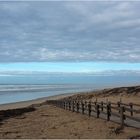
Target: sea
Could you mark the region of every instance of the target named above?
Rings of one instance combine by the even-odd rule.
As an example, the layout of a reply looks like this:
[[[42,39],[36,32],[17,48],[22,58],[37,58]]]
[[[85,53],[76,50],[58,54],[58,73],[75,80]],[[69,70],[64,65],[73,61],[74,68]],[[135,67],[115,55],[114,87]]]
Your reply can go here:
[[[26,101],[40,98],[45,97],[61,94],[75,93],[80,92],[86,92],[107,88],[129,86],[139,85],[140,83],[140,76],[126,76],[122,75],[114,76],[103,76],[80,74],[78,75],[74,74],[74,75],[70,74],[62,75],[64,74],[40,75],[28,75],[30,74],[24,75],[26,74],[22,75],[14,74],[16,75],[0,75],[0,104],[14,103],[15,102]]]

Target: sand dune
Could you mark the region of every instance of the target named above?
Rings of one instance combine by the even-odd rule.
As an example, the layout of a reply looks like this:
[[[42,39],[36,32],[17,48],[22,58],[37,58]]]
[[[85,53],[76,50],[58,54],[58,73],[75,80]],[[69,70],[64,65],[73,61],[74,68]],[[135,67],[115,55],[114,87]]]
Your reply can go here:
[[[101,90],[95,91],[84,93],[80,93],[73,96],[68,97],[67,99],[80,100],[91,100],[96,101],[94,100],[104,101],[108,100],[114,102],[120,101],[120,98],[124,103],[133,102],[139,104],[140,104],[140,86],[134,86],[130,87],[123,87],[113,88]]]

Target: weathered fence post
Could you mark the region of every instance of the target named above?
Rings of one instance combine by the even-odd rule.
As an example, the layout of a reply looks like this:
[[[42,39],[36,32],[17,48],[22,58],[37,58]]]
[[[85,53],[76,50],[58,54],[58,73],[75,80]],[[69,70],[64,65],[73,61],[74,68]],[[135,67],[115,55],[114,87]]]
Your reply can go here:
[[[65,101],[65,110],[67,110],[67,101]]]
[[[82,100],[81,104],[82,108],[82,114],[84,114],[84,104]]]
[[[121,128],[125,127],[124,126],[124,121],[125,117],[124,112],[125,111],[124,107],[120,107],[120,118]]]
[[[63,102],[63,107],[65,110],[65,99]]]
[[[75,103],[76,102],[72,101],[72,112],[74,112]]]
[[[87,101],[85,101],[85,112],[87,109]]]
[[[66,99],[66,111],[68,107],[68,101]]]
[[[69,103],[67,99],[67,111],[69,107]]]
[[[107,103],[107,121],[110,121],[111,111],[111,107],[110,103]]]
[[[110,117],[111,115],[111,102],[107,103],[109,104],[110,112]]]
[[[101,103],[101,109],[103,112],[103,100]]]
[[[89,102],[88,105],[88,114],[90,118],[91,115],[91,102]]]
[[[71,109],[71,101],[69,101],[69,112]]]
[[[121,107],[120,102],[117,102],[118,106],[118,108],[119,108]],[[119,113],[120,113],[120,109],[119,109]]]
[[[132,117],[133,115],[133,103],[128,104],[130,105],[131,112],[130,110],[130,113]]]
[[[79,113],[79,100],[76,105],[77,105],[77,113]]]
[[[100,105],[96,104],[96,108],[97,118],[99,118],[100,110],[99,111],[99,106]]]
[[[96,106],[97,102],[96,101],[94,102],[95,106],[95,112],[96,110]]]

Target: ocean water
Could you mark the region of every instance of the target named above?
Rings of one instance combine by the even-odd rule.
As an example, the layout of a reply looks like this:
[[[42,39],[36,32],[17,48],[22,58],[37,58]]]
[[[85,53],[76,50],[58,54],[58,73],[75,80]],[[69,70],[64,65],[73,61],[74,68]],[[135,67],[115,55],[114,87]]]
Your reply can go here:
[[[128,86],[139,85],[140,81],[140,76],[120,76],[122,75],[116,76],[104,76],[84,75],[62,75],[56,74],[58,75],[10,75],[0,76],[0,104],[10,103],[35,99],[54,95],[80,92],[81,91],[89,91],[111,87]]]

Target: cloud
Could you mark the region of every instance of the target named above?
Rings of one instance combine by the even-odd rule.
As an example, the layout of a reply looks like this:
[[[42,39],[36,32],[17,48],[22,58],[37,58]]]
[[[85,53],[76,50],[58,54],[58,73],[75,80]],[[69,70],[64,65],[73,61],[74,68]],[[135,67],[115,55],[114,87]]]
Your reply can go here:
[[[72,62],[79,61],[88,61],[125,62],[140,62],[140,46],[139,48],[140,40],[139,41],[140,34],[140,23],[139,6],[140,2],[127,2],[129,1],[121,2],[116,1],[112,2],[98,2],[94,1],[82,2],[55,2],[57,1],[49,2],[51,1],[45,2],[0,2],[0,62],[42,62],[63,61],[67,62],[72,61]]]
[[[23,71],[17,71],[19,70],[13,71],[15,70],[9,71],[0,71],[0,76],[6,77],[9,76],[23,76],[27,75],[34,76],[43,76],[41,75],[46,76],[65,76],[69,75],[74,76],[122,76],[120,77],[125,76],[140,76],[140,71],[138,70],[112,70],[98,71],[92,72],[94,71],[90,71],[86,69],[85,70],[78,72],[49,72],[45,71],[47,72],[43,71],[28,71],[30,70],[26,71],[25,70]]]

